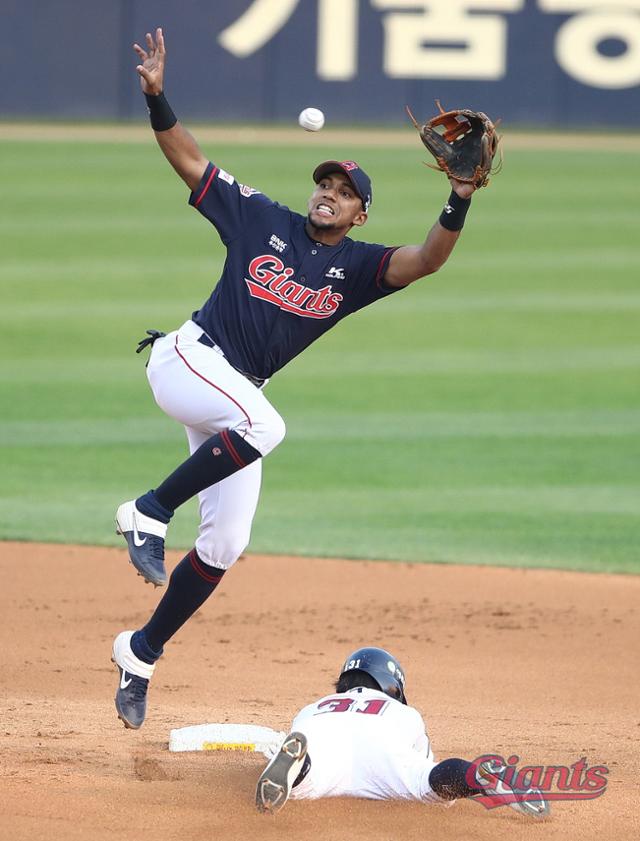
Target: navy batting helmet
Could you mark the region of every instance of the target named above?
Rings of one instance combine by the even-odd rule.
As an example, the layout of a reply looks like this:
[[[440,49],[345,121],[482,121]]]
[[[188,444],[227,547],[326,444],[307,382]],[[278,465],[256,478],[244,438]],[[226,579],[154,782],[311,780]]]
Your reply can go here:
[[[404,671],[396,658],[386,650],[375,647],[364,647],[355,651],[348,656],[341,670],[340,675],[354,671],[365,672],[373,678],[383,692],[392,698],[401,702],[407,704],[404,691],[405,681]]]

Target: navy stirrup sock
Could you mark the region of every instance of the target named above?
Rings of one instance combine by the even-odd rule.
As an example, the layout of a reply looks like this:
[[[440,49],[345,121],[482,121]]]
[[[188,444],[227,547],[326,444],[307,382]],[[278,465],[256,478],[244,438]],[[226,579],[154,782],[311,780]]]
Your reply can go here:
[[[153,665],[162,654],[164,650],[157,651],[151,648],[142,630],[138,630],[133,633],[130,641],[131,649],[134,655],[144,662]]]
[[[261,453],[233,430],[224,430],[208,439],[157,488],[136,500],[136,505],[142,513],[168,523],[154,512],[154,505],[160,505],[160,513],[172,515],[175,509],[204,489],[231,475],[261,457]]]
[[[153,489],[142,496],[135,500],[135,507],[143,514],[153,518],[165,524],[169,523],[175,511],[167,509],[162,505],[158,501],[155,497]]]
[[[132,637],[131,647],[135,655],[147,663],[151,654],[153,663],[160,656],[164,645],[177,631],[198,609],[213,592],[223,577],[225,570],[213,567],[203,563],[194,548],[180,562],[175,568],[170,578],[167,590],[147,624]]]

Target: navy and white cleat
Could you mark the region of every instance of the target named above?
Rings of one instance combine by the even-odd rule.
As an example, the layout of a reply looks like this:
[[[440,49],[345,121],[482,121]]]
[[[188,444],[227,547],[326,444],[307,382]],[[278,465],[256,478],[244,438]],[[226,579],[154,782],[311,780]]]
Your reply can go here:
[[[159,586],[165,585],[167,581],[167,576],[164,564],[164,542],[167,530],[167,525],[155,519],[141,513],[135,506],[135,499],[121,504],[116,513],[116,532],[124,536],[127,542],[130,560],[133,565],[146,582]]]
[[[131,729],[139,729],[145,720],[146,710],[146,700],[149,681],[155,669],[155,664],[149,664],[142,661],[133,653],[130,643],[133,631],[123,631],[116,637],[113,644],[112,659],[119,671],[119,684],[115,697],[115,704],[118,716],[123,722],[125,727]]]
[[[286,736],[279,750],[266,767],[259,779],[256,792],[256,805],[259,811],[274,814],[284,806],[288,799],[292,788],[303,767],[307,753],[307,740],[304,734],[297,732],[293,732]]]

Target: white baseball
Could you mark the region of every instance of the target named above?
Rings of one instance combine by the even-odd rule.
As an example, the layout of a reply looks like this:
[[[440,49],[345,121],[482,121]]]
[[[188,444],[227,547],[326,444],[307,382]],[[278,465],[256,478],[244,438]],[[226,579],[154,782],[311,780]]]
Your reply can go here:
[[[307,131],[319,131],[323,126],[325,121],[325,117],[322,111],[318,109],[310,107],[305,109],[299,114],[298,121],[300,126]]]

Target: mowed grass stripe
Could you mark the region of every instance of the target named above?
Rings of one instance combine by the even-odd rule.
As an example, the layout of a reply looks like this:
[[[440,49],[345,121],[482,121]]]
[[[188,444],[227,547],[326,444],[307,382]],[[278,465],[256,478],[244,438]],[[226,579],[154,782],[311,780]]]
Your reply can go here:
[[[396,373],[401,377],[417,374],[442,374],[525,373],[554,373],[578,371],[602,371],[632,369],[640,368],[640,345],[602,348],[566,348],[550,351],[535,349],[524,351],[513,351],[510,355],[503,351],[451,350],[414,352],[409,355],[400,352],[388,353],[373,368],[370,353],[354,352],[346,360],[341,352],[327,352],[307,363],[297,372],[290,374],[290,380],[311,376],[326,379],[335,377],[335,367],[339,366],[343,376],[376,377]],[[28,381],[32,377],[42,380],[49,366],[56,368],[55,363],[38,358],[22,370],[14,371],[13,378],[20,381]]]
[[[311,554],[316,543],[313,535],[301,526],[298,514],[300,503],[306,503],[320,518],[320,524],[332,523],[325,537],[328,554],[338,557],[353,528],[363,532],[359,557],[394,559],[399,556],[407,560],[469,564],[500,564],[512,566],[557,567],[560,556],[564,568],[630,572],[637,571],[637,562],[627,554],[624,536],[634,526],[635,516],[627,513],[554,511],[548,509],[519,511],[492,510],[490,503],[478,510],[469,511],[456,505],[444,511],[433,511],[419,503],[415,497],[400,497],[381,494],[374,522],[367,515],[367,509],[353,505],[354,495],[336,492],[326,506],[319,507],[311,492],[304,494],[296,504],[291,496],[273,492],[258,513],[256,527],[262,520],[280,511],[281,551],[291,551],[299,545],[305,553]],[[354,514],[348,522],[339,516],[339,512],[346,504]],[[275,540],[269,539],[264,547],[269,551],[275,551]],[[388,533],[393,532],[394,541],[390,547]],[[398,515],[398,502],[402,507],[402,514]]]
[[[426,299],[410,296],[392,301],[394,305],[389,312],[389,316],[420,310],[426,317],[431,313],[506,312],[554,312],[571,313],[612,311],[618,313],[640,309],[640,294],[622,292],[615,294],[585,294],[579,295],[544,293],[505,294],[480,296],[469,296],[462,299],[434,295]],[[87,315],[94,316],[98,302],[102,316],[122,313],[122,303],[109,299],[100,301],[93,299],[74,303],[54,301],[26,301],[13,304],[10,310],[0,311],[0,322],[9,323],[21,319],[42,318],[46,316],[60,316],[72,313],[79,317]],[[146,313],[173,317],[185,306],[181,299],[165,299],[161,301],[149,301],[128,296],[126,313],[131,314],[132,308]],[[61,271],[59,280],[69,282]]]
[[[640,410],[596,410],[587,414],[575,411],[519,412],[504,413],[490,412],[369,413],[363,422],[362,413],[337,410],[320,419],[314,419],[314,413],[288,412],[288,438],[298,440],[332,440],[343,438],[353,439],[384,440],[392,428],[396,436],[409,439],[454,437],[574,437],[636,434],[640,426]],[[167,417],[122,417],[117,425],[110,420],[72,421],[0,421],[0,446],[30,445],[46,438],[50,445],[73,443],[79,444],[175,440],[180,428]]]
[[[596,410],[587,414],[575,411],[519,412],[504,413],[492,412],[434,412],[412,413],[370,412],[364,421],[361,413],[336,410],[318,420],[316,413],[292,411],[287,416],[288,440],[333,442],[344,440],[384,441],[388,439],[390,429],[398,439],[417,441],[448,438],[550,438],[637,435],[640,424],[640,409],[634,410]],[[33,446],[46,439],[48,446],[75,444],[79,446],[117,443],[178,442],[181,428],[169,418],[155,416],[151,417],[122,417],[116,425],[112,420],[84,420],[0,421],[0,447]]]
[[[640,345],[634,346],[595,348],[566,348],[550,350],[537,349],[513,350],[508,354],[500,350],[469,350],[415,351],[410,354],[387,351],[379,362],[372,366],[370,353],[354,351],[346,359],[342,353],[326,353],[314,360],[315,364],[307,363],[297,376],[332,377],[334,369],[339,367],[343,375],[378,376],[395,372],[401,375],[435,373],[460,374],[507,373],[516,372],[533,374],[545,372],[555,372],[585,370],[594,372],[613,369],[640,368]]]

